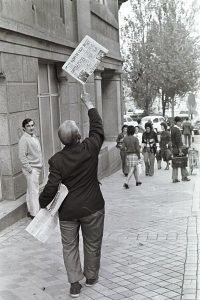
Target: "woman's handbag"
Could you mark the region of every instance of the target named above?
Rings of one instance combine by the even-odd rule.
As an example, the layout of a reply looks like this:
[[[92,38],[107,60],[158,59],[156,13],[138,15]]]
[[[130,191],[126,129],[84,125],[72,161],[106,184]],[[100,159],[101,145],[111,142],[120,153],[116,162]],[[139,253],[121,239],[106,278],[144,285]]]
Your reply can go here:
[[[35,217],[29,224],[26,228],[26,231],[32,235],[34,237],[43,243],[47,241],[47,240],[54,231],[58,223],[58,210],[67,195],[68,191],[65,185],[61,184],[60,185],[58,191],[56,195],[50,205],[49,208],[41,209]]]
[[[188,157],[184,156],[176,156],[172,158],[172,168],[183,168],[187,167]]]
[[[166,161],[168,161],[172,159],[172,153],[170,149],[165,149],[167,150],[164,150],[163,156],[163,160]]]
[[[161,151],[162,150],[160,150],[156,152],[156,159],[157,161],[162,160]]]

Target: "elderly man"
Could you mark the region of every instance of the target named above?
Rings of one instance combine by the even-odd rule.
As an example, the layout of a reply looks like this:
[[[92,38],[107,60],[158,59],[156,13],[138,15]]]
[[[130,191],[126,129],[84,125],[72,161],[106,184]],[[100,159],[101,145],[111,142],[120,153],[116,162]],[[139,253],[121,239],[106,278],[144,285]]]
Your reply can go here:
[[[101,118],[91,102],[88,94],[84,94],[82,100],[87,109],[90,123],[89,133],[89,137],[80,142],[80,134],[79,129],[74,121],[68,120],[61,124],[58,131],[59,138],[65,146],[62,150],[49,159],[50,172],[48,181],[39,199],[42,208],[46,207],[53,199],[57,192],[59,185],[61,182],[67,187],[69,192],[59,210],[59,217],[63,248],[63,256],[68,276],[68,280],[71,285],[70,291],[71,297],[78,297],[82,287],[79,281],[86,277],[86,286],[91,286],[97,282],[99,272],[104,220],[104,200],[100,189],[97,175],[98,157],[104,138],[104,133]],[[79,253],[79,232],[80,226],[82,231],[84,252],[84,270],[82,271]]]
[[[40,143],[38,139],[34,133],[35,129],[35,124],[33,120],[27,117],[22,123],[24,133],[20,139],[18,144],[19,156],[22,166],[22,172],[26,178],[27,184],[27,188],[26,199],[28,211],[27,216],[33,219],[36,215],[40,209],[39,204],[39,178],[43,164],[42,159],[42,155]]]
[[[183,146],[182,140],[182,136],[180,128],[181,126],[181,118],[177,116],[174,119],[175,124],[171,129],[171,133],[172,151],[173,157],[176,157],[183,154],[182,153],[181,146]],[[173,163],[172,165],[172,182],[175,183],[180,182],[178,179],[178,168],[173,166]],[[191,180],[187,177],[188,173],[186,167],[182,166],[181,169],[182,181],[189,181]]]

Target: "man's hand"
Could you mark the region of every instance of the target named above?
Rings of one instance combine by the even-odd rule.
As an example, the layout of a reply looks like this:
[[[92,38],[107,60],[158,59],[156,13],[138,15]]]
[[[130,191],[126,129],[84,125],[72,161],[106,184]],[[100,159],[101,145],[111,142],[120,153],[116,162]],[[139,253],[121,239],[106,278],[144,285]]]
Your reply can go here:
[[[91,101],[90,94],[88,93],[82,93],[81,95],[81,99],[83,103],[84,103],[88,110],[92,108],[94,108],[94,106],[92,102]]]

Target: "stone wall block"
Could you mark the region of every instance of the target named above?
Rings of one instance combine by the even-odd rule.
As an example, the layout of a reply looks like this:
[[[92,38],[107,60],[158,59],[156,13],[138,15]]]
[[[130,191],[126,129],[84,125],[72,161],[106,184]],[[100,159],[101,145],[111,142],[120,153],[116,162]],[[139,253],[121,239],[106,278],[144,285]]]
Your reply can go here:
[[[0,83],[0,113],[6,113],[8,112],[7,103],[6,87],[6,85],[5,84],[1,84],[1,81]]]
[[[12,176],[3,176],[2,179],[2,195],[4,200],[13,200],[17,199],[15,197],[14,191],[13,178]]]
[[[9,145],[10,140],[9,136],[8,123],[7,115],[0,114],[0,127],[1,131],[0,138],[0,145]]]
[[[78,104],[71,104],[69,105],[70,109],[69,108],[70,115],[69,115],[71,120],[74,120],[76,122],[77,126],[80,126],[80,105]]]
[[[30,57],[23,57],[23,81],[26,82],[33,82],[37,83],[38,77],[38,59]]]
[[[18,155],[18,143],[16,144],[11,146],[11,155],[12,161],[13,171],[13,175],[17,175],[16,174],[21,172],[22,165],[21,165]]]
[[[16,112],[18,113],[13,113],[9,115],[9,121],[10,137],[10,141],[11,145],[16,144],[18,143],[19,139],[23,133],[22,126],[22,122],[25,118],[25,113],[23,112]]]
[[[77,103],[79,102],[80,94],[78,94],[79,90],[77,87],[78,85],[74,83],[70,83],[69,86],[69,96],[70,94],[68,101],[68,102],[74,104],[72,103]]]
[[[11,54],[2,53],[2,66],[5,73],[7,82],[22,82],[22,77],[23,79],[22,72],[22,56]]]
[[[32,4],[32,1],[28,0],[29,1],[19,0],[11,0],[7,1],[4,0],[3,3],[2,8],[2,12],[3,16],[9,19],[11,19],[30,26],[33,26]]]
[[[10,147],[8,146],[0,146],[0,167],[3,175],[12,175],[12,171],[11,158]]]
[[[23,91],[22,84],[13,84],[11,85],[7,85],[7,90],[8,106],[8,110],[10,113],[15,112],[21,111],[23,110],[24,96]]]
[[[29,110],[38,109],[39,105],[39,103],[37,95],[37,85],[35,84],[31,85],[31,84],[27,85],[23,85],[24,99],[23,105],[23,109],[21,110]]]
[[[24,175],[22,174],[24,173],[20,173],[13,177],[13,190],[14,188],[15,197],[18,198],[24,194],[26,193],[26,180]]]

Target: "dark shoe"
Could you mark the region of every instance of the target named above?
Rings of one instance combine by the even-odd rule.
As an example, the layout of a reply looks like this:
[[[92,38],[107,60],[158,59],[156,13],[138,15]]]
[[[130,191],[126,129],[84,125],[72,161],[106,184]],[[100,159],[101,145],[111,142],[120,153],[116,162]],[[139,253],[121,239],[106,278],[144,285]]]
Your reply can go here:
[[[181,179],[183,180],[181,181],[189,181],[192,180],[186,177]]]
[[[181,182],[177,179],[176,179],[172,181],[174,183]]]
[[[162,167],[158,167],[158,170],[162,169],[160,168]]]
[[[31,215],[30,212],[27,212],[27,217],[32,218],[30,219],[34,219],[34,216]]]
[[[88,287],[90,287],[94,285],[94,284],[98,282],[98,278],[94,278],[96,279],[86,279],[85,285]]]
[[[167,167],[163,170],[169,170],[169,166],[165,166]]]
[[[129,176],[127,175],[129,174],[124,174],[125,177]]]
[[[142,184],[142,182],[136,182],[136,186],[138,186]]]
[[[149,176],[149,173],[146,173],[146,176]]]
[[[70,293],[71,297],[75,298],[79,297],[82,286],[79,282],[74,282],[76,283],[71,283]]]
[[[130,189],[129,188],[128,184],[124,183],[123,187],[126,189]]]

